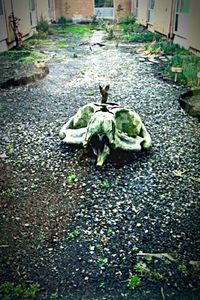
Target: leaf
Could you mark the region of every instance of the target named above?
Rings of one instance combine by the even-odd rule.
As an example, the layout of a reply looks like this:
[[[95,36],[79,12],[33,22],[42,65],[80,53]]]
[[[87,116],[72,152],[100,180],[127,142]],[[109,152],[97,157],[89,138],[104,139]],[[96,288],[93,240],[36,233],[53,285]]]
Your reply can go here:
[[[179,170],[174,170],[173,173],[174,176],[178,177],[182,177],[184,172],[183,172]]]

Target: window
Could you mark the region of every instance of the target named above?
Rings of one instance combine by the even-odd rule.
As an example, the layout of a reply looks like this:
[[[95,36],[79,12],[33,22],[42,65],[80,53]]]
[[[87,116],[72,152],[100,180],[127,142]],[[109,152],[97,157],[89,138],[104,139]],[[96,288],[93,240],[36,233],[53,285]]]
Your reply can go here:
[[[113,7],[113,0],[95,0],[95,7]]]
[[[35,11],[36,9],[35,0],[31,0],[29,1],[30,9],[31,11]]]
[[[5,14],[3,12],[3,7],[2,0],[0,0],[0,15],[1,15]]]
[[[51,0],[48,0],[48,7],[50,10],[51,6]]]
[[[180,13],[189,13],[189,0],[177,0],[176,7],[176,11]]]
[[[182,0],[181,2],[180,9],[180,13],[189,13],[189,0]]]

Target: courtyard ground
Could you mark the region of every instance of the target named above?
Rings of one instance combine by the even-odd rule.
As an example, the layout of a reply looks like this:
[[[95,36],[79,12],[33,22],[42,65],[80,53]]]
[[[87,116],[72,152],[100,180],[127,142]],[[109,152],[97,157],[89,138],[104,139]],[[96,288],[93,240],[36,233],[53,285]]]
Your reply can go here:
[[[178,97],[186,89],[169,82],[165,82],[157,76],[163,64],[155,64],[144,61],[133,45],[123,44],[117,46],[113,41],[97,43],[102,34],[96,31],[93,36],[82,37],[67,33],[59,37],[65,46],[58,46],[59,42],[58,37],[52,36],[53,45],[38,46],[39,50],[49,54],[52,58],[48,61],[49,73],[45,78],[32,84],[0,90],[1,139],[0,146],[1,187],[0,216],[0,285],[9,282],[15,284],[24,283],[28,286],[37,282],[41,288],[38,294],[38,299],[200,299],[199,285],[200,281],[200,262],[199,172],[199,121],[184,113],[178,104]],[[96,167],[94,158],[90,152],[78,147],[63,145],[57,136],[61,127],[84,104],[100,101],[99,84],[110,84],[109,100],[129,107],[139,113],[152,139],[153,144],[151,150],[137,154],[131,154],[115,151],[101,168]]]

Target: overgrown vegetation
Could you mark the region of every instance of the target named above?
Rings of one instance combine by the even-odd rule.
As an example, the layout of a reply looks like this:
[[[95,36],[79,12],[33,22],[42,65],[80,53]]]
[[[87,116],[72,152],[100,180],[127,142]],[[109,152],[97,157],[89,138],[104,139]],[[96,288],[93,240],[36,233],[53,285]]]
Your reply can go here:
[[[47,20],[43,17],[43,16],[42,14],[36,28],[38,32],[42,32],[48,34],[49,28],[49,24]]]
[[[7,51],[0,53],[0,57],[4,57],[11,60],[16,61],[20,63],[29,63],[37,61],[43,61],[47,59],[47,56],[43,54],[36,51],[24,50],[9,50],[11,51]]]
[[[6,282],[0,286],[0,294],[3,300],[8,300],[17,299],[15,300],[22,299],[35,299],[37,294],[40,290],[40,285],[36,283],[34,283],[30,285],[26,285],[25,283],[21,283],[17,285],[13,284],[15,283],[8,282]]]
[[[125,34],[122,36],[122,40],[132,42],[141,42],[145,43],[146,42],[159,41],[161,38],[162,37],[158,34],[150,32],[143,32],[139,33],[129,33]]]
[[[190,87],[193,87],[197,85],[197,73],[199,72],[200,68],[200,58],[188,52],[184,55],[177,54],[171,58],[169,65],[165,70],[164,72],[165,76],[170,76],[173,80],[176,74],[171,71],[171,67],[180,67],[182,68],[182,72],[178,74],[177,81],[179,84],[186,85]]]
[[[94,25],[68,25],[64,27],[57,26],[59,27],[53,27],[52,30],[55,33],[59,34],[70,33],[82,35],[90,35],[92,30],[96,29]]]

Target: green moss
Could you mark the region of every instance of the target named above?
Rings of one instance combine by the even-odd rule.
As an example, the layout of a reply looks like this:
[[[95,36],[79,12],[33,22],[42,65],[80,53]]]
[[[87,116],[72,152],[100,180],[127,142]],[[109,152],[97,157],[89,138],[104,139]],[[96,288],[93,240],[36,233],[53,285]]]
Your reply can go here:
[[[41,53],[35,51],[27,50],[9,50],[11,51],[7,51],[0,53],[0,57],[2,57],[10,59],[16,61],[20,63],[30,63],[36,61],[42,61],[46,59],[47,57],[47,56]]]
[[[93,25],[69,25],[65,27],[57,27],[53,28],[53,32],[58,33],[58,34],[61,33],[61,34],[64,33],[71,33],[81,35],[88,35],[92,32],[91,31],[95,29],[95,26]]]

